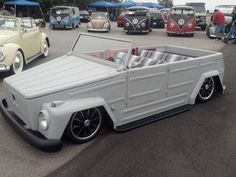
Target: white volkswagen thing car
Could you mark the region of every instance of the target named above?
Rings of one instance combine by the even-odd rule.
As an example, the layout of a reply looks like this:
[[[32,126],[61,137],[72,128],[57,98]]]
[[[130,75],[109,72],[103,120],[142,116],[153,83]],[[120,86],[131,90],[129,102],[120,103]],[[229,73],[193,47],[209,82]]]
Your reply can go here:
[[[14,74],[22,72],[25,64],[27,64],[38,57],[43,55],[44,57],[48,56],[49,46],[49,40],[46,34],[40,31],[39,27],[36,24],[34,19],[30,18],[20,18],[8,16],[0,16],[0,71],[10,71]]]
[[[61,139],[63,135],[67,135],[73,143],[83,143],[92,140],[100,132],[104,120],[110,120],[114,129],[118,131],[123,131],[178,113],[188,110],[196,101],[205,102],[212,98],[213,95],[217,93],[223,94],[224,90],[223,80],[224,72],[224,65],[223,54],[216,52],[172,46],[133,47],[133,43],[131,41],[81,33],[78,38],[71,52],[66,55],[3,80],[5,97],[1,103],[1,111],[4,116],[12,125],[17,132],[31,144],[43,151],[57,151],[62,147],[62,143]]]

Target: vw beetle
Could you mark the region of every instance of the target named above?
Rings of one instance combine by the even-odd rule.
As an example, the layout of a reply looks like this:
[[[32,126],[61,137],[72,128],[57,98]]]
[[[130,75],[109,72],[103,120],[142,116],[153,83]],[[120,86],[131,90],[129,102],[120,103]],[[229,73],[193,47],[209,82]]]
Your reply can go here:
[[[0,71],[9,71],[13,74],[19,73],[23,71],[25,65],[37,58],[41,56],[47,57],[49,50],[49,39],[46,34],[40,31],[39,27],[35,23],[34,19],[30,18],[20,18],[8,16],[0,16],[0,31],[1,29],[0,38]]]

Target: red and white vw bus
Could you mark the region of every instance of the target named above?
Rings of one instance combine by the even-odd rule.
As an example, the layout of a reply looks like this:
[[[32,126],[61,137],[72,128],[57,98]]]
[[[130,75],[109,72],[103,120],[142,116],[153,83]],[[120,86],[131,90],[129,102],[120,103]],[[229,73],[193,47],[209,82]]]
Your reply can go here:
[[[178,34],[185,35],[194,36],[196,24],[195,15],[195,9],[189,6],[176,6],[172,8],[171,7],[170,14],[167,20],[167,25],[166,29],[167,31],[167,35],[169,36],[173,34]]]

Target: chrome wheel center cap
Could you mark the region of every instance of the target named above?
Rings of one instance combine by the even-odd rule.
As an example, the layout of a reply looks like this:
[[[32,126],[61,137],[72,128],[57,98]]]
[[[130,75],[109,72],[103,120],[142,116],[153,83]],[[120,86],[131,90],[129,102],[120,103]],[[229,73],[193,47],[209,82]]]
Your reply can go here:
[[[86,119],[84,122],[84,126],[88,127],[90,124],[90,120]]]
[[[209,85],[207,85],[209,84],[205,85],[205,89],[208,90],[209,89]]]

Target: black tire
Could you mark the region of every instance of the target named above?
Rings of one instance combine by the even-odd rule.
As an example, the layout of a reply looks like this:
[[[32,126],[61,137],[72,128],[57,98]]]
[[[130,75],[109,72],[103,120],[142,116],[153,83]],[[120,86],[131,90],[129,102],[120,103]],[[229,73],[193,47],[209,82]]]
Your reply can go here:
[[[88,142],[95,138],[99,133],[101,130],[103,123],[104,120],[103,115],[101,109],[97,108],[90,108],[90,109],[79,111],[73,114],[66,128],[66,134],[70,140],[74,143],[79,144]]]
[[[201,87],[197,96],[197,101],[201,103],[209,101],[211,99],[215,92],[215,81],[213,77],[208,77],[210,78],[206,78]]]

